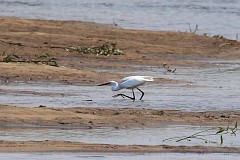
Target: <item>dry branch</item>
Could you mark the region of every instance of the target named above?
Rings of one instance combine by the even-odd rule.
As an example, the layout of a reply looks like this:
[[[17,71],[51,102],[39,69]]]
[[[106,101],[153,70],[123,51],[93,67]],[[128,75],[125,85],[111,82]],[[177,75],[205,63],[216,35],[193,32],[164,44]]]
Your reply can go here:
[[[24,46],[24,44],[19,42],[5,41],[7,40],[0,39],[0,42],[6,43],[10,45]]]

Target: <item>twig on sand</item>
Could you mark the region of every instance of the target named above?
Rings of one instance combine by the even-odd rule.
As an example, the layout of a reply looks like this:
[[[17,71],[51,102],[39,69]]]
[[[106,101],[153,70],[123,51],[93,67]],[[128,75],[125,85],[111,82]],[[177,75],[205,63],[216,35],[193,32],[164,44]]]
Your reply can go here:
[[[185,140],[191,141],[191,139],[196,139],[204,141],[206,143],[217,143],[216,141],[210,140],[207,138],[204,137],[215,136],[220,136],[220,144],[223,144],[223,135],[229,134],[232,135],[236,136],[237,128],[237,121],[234,126],[232,128],[228,126],[226,128],[222,127],[215,127],[201,131],[200,131],[189,136],[172,137],[170,138],[165,139],[162,141],[172,141],[179,142]],[[206,134],[206,133],[210,131],[214,131],[217,130],[217,132],[213,133]],[[204,132],[205,134],[203,134]]]
[[[189,28],[190,32],[191,33],[195,34],[197,32],[198,28],[198,24],[197,23],[194,30],[192,30],[190,24],[188,23]]]
[[[220,45],[219,44],[219,48],[223,47],[227,45],[232,45],[232,43],[225,43]]]
[[[27,60],[25,59],[20,58],[19,56],[15,54],[11,54],[5,55],[5,51],[0,58],[0,62],[11,63],[27,63],[40,64],[44,64],[52,66],[58,67],[57,61],[59,60],[54,57],[50,57],[47,53],[39,56],[38,58],[37,56],[38,60],[32,59]],[[1,58],[2,56],[2,60]]]
[[[6,43],[10,45],[24,46],[24,44],[19,42],[5,41],[7,40],[0,39],[0,42]]]
[[[173,69],[170,69],[169,65],[168,67],[166,63],[164,63],[163,66],[166,70],[166,72],[168,72],[175,73],[176,69],[177,68]]]

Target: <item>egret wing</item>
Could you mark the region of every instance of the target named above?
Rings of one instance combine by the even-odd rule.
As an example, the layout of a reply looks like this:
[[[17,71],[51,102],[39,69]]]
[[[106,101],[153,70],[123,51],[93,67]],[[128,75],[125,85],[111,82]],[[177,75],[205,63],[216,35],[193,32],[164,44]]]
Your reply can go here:
[[[135,88],[145,83],[146,82],[142,77],[138,76],[129,76],[131,77],[127,77],[123,79],[119,82],[119,85],[123,88]]]
[[[154,81],[154,77],[150,76],[137,76],[140,77],[146,81]]]

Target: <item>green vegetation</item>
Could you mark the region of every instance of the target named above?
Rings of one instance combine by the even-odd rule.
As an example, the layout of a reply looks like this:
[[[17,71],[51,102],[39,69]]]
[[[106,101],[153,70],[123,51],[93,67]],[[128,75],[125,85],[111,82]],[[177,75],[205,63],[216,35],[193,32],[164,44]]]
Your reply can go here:
[[[205,130],[198,132],[188,136],[173,137],[162,140],[165,141],[172,141],[179,142],[185,140],[190,141],[195,139],[204,141],[206,143],[219,143],[215,141],[213,141],[208,139],[209,136],[219,136],[220,138],[220,143],[218,144],[223,144],[224,140],[223,136],[227,134],[229,134],[235,136],[236,136],[237,128],[237,121],[234,126],[235,127],[228,127],[230,126],[224,127],[215,127]],[[213,133],[208,133],[212,131]]]
[[[75,50],[79,52],[79,53],[86,54],[92,54],[108,56],[111,55],[121,55],[124,53],[119,49],[117,49],[117,47],[116,43],[111,43],[107,42],[105,43],[104,43],[99,46],[88,46],[72,47],[68,48],[74,50]]]

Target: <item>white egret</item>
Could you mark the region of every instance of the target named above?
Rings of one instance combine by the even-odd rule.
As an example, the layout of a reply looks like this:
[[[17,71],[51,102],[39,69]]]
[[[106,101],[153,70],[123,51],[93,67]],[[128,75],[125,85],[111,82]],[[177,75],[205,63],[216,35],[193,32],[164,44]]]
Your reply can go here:
[[[133,100],[134,102],[135,98],[135,95],[133,90],[136,88],[137,89],[142,93],[140,100],[143,98],[144,94],[144,92],[138,88],[139,86],[143,85],[147,82],[150,81],[154,81],[154,77],[148,76],[129,76],[124,78],[118,83],[114,81],[110,81],[107,83],[101,84],[97,86],[110,85],[111,85],[111,90],[114,91],[118,91],[122,89],[131,89],[133,94],[133,97],[128,96],[124,94],[118,94],[113,96],[114,98],[120,96],[129,98]]]

